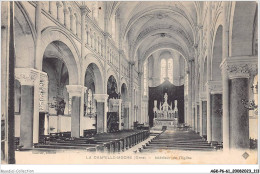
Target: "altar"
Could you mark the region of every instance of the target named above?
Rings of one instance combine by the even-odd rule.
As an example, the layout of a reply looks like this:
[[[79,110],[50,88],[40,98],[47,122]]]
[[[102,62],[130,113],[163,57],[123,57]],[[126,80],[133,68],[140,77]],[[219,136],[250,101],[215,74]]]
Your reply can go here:
[[[178,124],[178,109],[177,104],[178,104],[177,100],[174,100],[174,106],[173,103],[168,104],[168,96],[166,92],[164,95],[164,101],[162,105],[161,101],[158,109],[157,106],[157,100],[154,100],[154,106],[153,110],[154,114],[153,125],[156,127],[169,126],[167,127],[177,128]]]

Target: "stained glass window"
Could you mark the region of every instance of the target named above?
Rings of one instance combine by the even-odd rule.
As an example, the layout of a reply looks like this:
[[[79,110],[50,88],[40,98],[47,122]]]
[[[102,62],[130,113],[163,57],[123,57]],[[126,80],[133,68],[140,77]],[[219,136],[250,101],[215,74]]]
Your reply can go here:
[[[161,59],[161,84],[163,82],[166,77],[166,60],[165,59]]]
[[[167,62],[168,66],[168,70],[167,71],[168,75],[167,73],[170,82],[173,83],[173,59],[169,59],[167,60],[168,64]]]
[[[170,82],[173,83],[173,59],[161,59],[161,83],[166,79],[164,78],[168,77]]]

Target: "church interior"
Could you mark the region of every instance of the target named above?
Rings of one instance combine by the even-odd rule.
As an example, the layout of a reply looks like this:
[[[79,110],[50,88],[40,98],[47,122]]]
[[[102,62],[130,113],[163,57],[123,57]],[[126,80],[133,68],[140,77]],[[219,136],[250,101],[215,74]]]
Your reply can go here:
[[[258,3],[254,1],[157,1],[150,2],[135,1],[15,1],[13,5],[13,12],[10,16],[10,2],[1,2],[1,150],[2,162],[13,163],[11,156],[24,151],[51,151],[82,150],[82,152],[121,153],[128,151],[135,153],[153,153],[161,149],[191,151],[224,151],[246,149],[257,151],[258,135]],[[10,63],[14,58],[13,73],[14,78],[11,82]],[[13,54],[10,54],[12,42],[14,46]]]

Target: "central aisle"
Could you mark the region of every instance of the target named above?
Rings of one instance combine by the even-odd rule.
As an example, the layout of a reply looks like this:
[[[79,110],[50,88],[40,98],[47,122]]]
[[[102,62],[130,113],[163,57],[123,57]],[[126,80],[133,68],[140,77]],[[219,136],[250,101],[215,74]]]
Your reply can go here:
[[[153,140],[142,149],[141,152],[148,152],[146,153],[155,152],[161,150],[182,150],[189,151],[193,150],[200,151],[211,151],[215,150],[210,144],[197,134],[192,131],[176,130],[166,130],[166,131]]]

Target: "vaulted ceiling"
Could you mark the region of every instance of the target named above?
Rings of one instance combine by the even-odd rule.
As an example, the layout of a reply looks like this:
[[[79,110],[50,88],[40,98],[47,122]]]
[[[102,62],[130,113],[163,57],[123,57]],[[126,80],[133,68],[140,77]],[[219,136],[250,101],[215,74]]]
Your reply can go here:
[[[141,59],[146,59],[152,53],[161,49],[172,49],[177,51],[187,59],[194,53],[194,46],[196,42],[196,30],[199,13],[202,6],[201,2],[151,2],[138,2],[107,2],[107,11],[109,19],[114,15],[117,16],[120,23],[120,37],[123,38],[123,46],[127,51],[130,59],[134,60]]]

